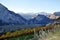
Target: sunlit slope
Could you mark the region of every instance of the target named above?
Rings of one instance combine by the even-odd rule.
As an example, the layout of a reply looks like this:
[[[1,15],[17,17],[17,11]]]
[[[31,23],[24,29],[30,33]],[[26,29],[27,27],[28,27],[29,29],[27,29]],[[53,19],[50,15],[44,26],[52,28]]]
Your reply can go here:
[[[60,40],[60,29],[58,29],[53,33],[48,34],[46,40]]]

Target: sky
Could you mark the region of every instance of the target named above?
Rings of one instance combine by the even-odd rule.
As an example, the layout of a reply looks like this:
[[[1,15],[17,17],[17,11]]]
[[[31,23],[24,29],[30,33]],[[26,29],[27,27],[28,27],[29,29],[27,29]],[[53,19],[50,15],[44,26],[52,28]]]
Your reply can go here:
[[[51,13],[60,11],[60,0],[0,0],[0,3],[7,7],[8,9],[17,13],[28,13],[31,12],[29,13],[34,12],[35,13],[40,12],[44,12]]]

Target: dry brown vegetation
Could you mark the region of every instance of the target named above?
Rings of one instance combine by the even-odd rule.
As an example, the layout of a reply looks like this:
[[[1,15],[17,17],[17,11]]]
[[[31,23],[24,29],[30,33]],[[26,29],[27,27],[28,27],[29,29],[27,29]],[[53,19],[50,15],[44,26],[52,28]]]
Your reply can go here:
[[[23,35],[29,34],[33,32],[35,31],[33,30],[38,31],[39,31],[43,29],[44,30],[50,29],[55,27],[53,26],[55,25],[48,25],[50,26],[40,27],[34,28],[21,30],[15,30],[17,31],[10,33],[12,32],[7,32],[7,33],[2,35],[1,37],[0,35],[0,39],[5,39],[6,38],[18,36]]]

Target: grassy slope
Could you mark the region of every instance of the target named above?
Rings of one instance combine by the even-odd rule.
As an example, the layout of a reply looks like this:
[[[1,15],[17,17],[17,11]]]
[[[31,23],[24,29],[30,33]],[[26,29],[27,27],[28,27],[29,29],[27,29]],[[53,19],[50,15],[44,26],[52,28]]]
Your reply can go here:
[[[49,33],[47,36],[46,40],[60,40],[60,29],[58,29],[53,33]]]
[[[34,37],[34,35],[33,34],[30,34],[21,36],[13,38],[9,39],[11,40],[18,40],[16,39],[22,40],[26,40]]]
[[[47,39],[45,40],[60,40],[60,29],[57,29],[55,32],[47,34],[47,37],[43,40]],[[29,34],[27,35],[21,36],[14,38],[9,39],[12,40],[17,40],[17,39],[21,40],[25,40],[33,38],[34,34]]]

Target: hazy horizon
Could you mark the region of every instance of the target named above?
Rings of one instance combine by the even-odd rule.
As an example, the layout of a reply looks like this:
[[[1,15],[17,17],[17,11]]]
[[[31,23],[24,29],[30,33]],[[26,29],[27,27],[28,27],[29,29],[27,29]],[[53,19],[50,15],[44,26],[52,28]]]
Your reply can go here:
[[[0,3],[7,7],[8,9],[17,13],[33,13],[44,12],[51,13],[60,11],[60,7],[59,3],[60,5],[60,0],[3,0],[5,1],[1,0],[0,1]]]

